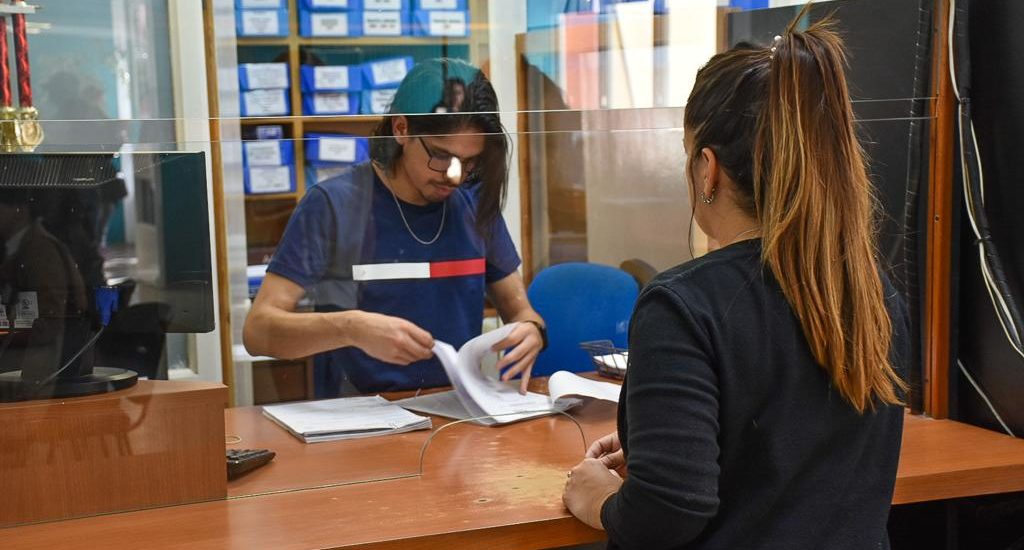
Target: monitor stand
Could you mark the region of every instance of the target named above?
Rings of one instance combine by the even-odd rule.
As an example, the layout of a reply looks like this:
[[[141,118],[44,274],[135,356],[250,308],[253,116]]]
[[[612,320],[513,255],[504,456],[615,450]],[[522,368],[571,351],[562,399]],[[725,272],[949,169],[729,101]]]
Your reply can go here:
[[[59,377],[44,386],[38,386],[35,382],[21,379],[22,370],[0,373],[0,402],[13,402],[65,397],[76,397],[97,394],[124,389],[135,385],[138,379],[138,373],[129,370],[105,367],[94,367],[91,373],[73,377]]]

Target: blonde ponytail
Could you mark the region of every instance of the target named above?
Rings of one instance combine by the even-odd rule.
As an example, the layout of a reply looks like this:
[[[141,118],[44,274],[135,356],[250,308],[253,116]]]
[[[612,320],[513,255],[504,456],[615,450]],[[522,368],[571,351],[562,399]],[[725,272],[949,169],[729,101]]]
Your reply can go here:
[[[876,250],[872,190],[860,144],[855,133],[853,112],[845,77],[845,57],[842,41],[827,22],[820,22],[801,32],[794,25],[805,16],[806,7],[784,34],[764,50],[726,52],[715,57],[701,70],[686,109],[686,128],[694,132],[696,147],[712,147],[741,192],[749,197],[748,209],[761,222],[763,245],[762,258],[776,279],[796,315],[814,358],[829,374],[836,390],[860,413],[873,408],[876,403],[902,404],[898,393],[906,387],[889,360],[893,327],[886,307]],[[733,111],[748,115],[737,122],[717,113]]]

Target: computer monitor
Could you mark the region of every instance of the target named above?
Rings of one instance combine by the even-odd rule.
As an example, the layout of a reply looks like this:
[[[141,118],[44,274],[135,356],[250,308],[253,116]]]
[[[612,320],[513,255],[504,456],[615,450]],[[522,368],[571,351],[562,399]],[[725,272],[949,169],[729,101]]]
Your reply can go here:
[[[0,402],[86,395],[132,386],[140,374],[157,378],[165,332],[208,332],[214,329],[213,291],[205,157],[201,152],[169,152],[165,153],[58,153],[0,154],[0,398]]]

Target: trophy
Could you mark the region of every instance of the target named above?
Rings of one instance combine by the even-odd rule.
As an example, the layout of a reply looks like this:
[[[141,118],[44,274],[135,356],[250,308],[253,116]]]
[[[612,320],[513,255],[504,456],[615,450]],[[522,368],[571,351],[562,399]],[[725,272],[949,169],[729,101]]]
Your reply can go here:
[[[0,74],[0,149],[6,152],[32,152],[43,140],[43,130],[38,118],[38,112],[33,105],[28,52],[28,44],[25,15],[35,13],[36,7],[28,5],[22,0],[16,0],[11,4],[0,4]],[[7,15],[11,16],[16,62],[19,108],[13,107],[7,35]]]

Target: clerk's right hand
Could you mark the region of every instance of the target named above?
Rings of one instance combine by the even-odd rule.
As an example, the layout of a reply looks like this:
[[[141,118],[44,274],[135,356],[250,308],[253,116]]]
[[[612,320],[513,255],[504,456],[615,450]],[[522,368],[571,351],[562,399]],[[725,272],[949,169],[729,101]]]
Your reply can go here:
[[[400,365],[406,365],[432,357],[434,341],[432,335],[415,324],[404,319],[375,313],[363,312],[356,329],[357,333],[355,345],[372,357],[385,362]]]

